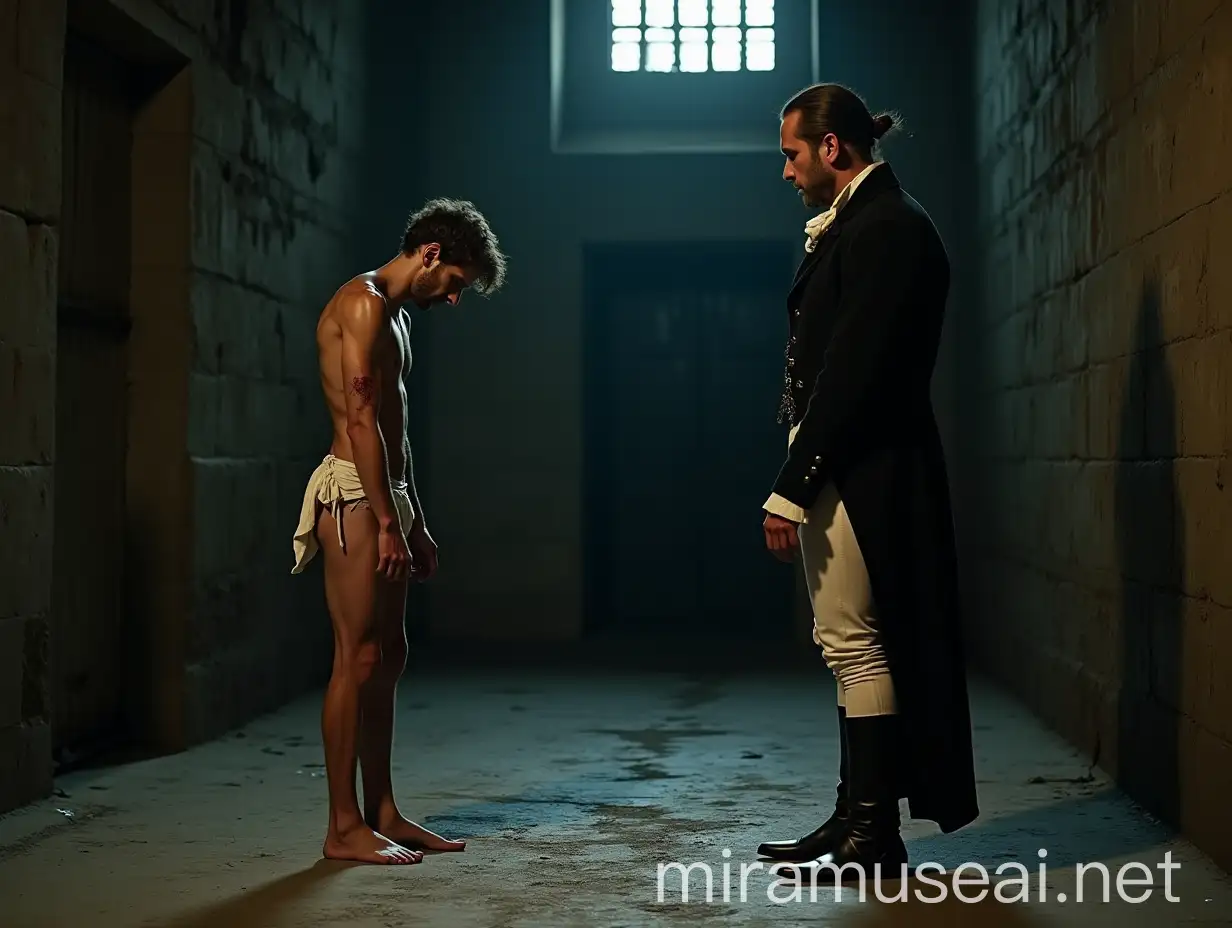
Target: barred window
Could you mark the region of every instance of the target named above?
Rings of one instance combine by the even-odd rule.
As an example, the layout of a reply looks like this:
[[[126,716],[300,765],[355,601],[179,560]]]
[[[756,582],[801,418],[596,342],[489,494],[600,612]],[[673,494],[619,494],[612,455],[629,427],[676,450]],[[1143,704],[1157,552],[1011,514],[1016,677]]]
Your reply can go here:
[[[775,65],[775,19],[774,0],[611,0],[611,69],[618,72],[642,71],[668,73],[700,72],[771,71]]]

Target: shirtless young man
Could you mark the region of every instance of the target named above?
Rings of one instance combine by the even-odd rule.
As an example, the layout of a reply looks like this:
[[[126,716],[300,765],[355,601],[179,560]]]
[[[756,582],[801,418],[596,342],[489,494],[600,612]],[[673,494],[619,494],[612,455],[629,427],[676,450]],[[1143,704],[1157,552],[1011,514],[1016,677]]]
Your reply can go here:
[[[423,310],[440,303],[456,305],[467,287],[486,295],[502,286],[506,261],[484,216],[469,202],[437,198],[409,217],[399,254],[383,266],[344,283],[325,308],[316,327],[321,383],[333,423],[333,441],[329,452],[309,480],[294,541],[295,573],[300,573],[318,549],[323,553],[325,594],[336,640],[333,667],[321,717],[331,812],[323,852],[327,858],[386,864],[418,864],[425,851],[462,851],[465,842],[447,840],[404,818],[392,797],[391,758],[396,686],[408,659],[404,615],[409,580],[424,581],[434,574],[438,558],[415,487],[407,428],[407,400],[402,380],[410,365],[408,300]],[[364,807],[361,815],[356,792],[356,761],[362,769]]]

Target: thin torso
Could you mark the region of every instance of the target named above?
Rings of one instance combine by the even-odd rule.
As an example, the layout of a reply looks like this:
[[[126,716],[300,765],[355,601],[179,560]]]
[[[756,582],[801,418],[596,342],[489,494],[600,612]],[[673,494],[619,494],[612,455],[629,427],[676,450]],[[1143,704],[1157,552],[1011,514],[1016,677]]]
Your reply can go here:
[[[376,375],[380,380],[381,405],[378,416],[378,423],[385,443],[390,479],[394,482],[405,481],[407,469],[405,442],[407,418],[407,399],[403,379],[411,364],[408,314],[401,308],[390,310],[384,294],[370,274],[354,278],[340,288],[323,310],[316,329],[321,385],[332,422],[333,436],[330,453],[346,462],[355,460],[348,432],[342,366],[342,328],[336,316],[340,302],[358,295],[375,295],[386,306],[385,321],[377,347]]]

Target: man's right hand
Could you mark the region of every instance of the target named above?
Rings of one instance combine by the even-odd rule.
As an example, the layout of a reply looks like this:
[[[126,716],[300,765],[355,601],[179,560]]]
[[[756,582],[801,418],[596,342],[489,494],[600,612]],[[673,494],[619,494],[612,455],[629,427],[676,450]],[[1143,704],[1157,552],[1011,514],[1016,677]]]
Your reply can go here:
[[[379,530],[378,541],[378,558],[377,572],[392,581],[403,580],[407,577],[411,562],[411,555],[407,541],[399,526],[395,525],[387,529],[383,528]]]
[[[775,557],[784,562],[791,562],[794,558],[799,545],[798,534],[798,524],[772,513],[767,513],[763,525],[767,547]]]

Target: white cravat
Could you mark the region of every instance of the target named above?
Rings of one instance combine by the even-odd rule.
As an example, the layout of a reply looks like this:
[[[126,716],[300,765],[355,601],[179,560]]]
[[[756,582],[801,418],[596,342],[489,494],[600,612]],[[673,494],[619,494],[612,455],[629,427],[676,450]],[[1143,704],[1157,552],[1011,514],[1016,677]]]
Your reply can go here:
[[[820,237],[833,222],[839,210],[849,201],[857,186],[876,168],[884,162],[876,161],[864,169],[839,192],[830,208],[809,221],[805,228],[807,238],[805,246],[807,252],[813,252]],[[806,523],[808,519],[806,510],[776,494],[772,493],[763,506],[764,510],[798,523]],[[789,447],[798,429],[798,425],[790,430]]]
[[[805,247],[807,252],[812,252],[815,248],[817,241],[833,222],[838,212],[850,199],[860,182],[883,162],[878,161],[871,164],[863,170],[844,187],[835,198],[831,207],[806,223],[805,229],[807,237]]]
[[[807,239],[805,245],[806,252],[810,253],[815,249],[816,243],[819,238],[831,224],[836,214],[835,207],[831,208],[810,220],[805,227]]]

